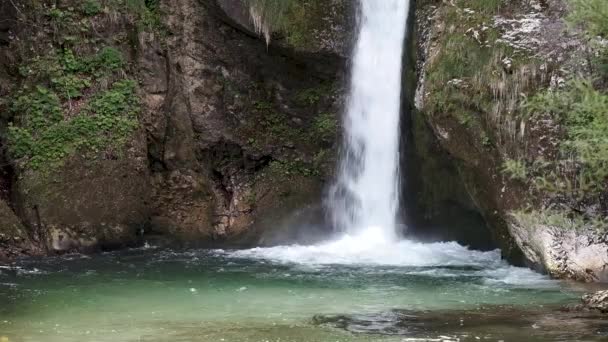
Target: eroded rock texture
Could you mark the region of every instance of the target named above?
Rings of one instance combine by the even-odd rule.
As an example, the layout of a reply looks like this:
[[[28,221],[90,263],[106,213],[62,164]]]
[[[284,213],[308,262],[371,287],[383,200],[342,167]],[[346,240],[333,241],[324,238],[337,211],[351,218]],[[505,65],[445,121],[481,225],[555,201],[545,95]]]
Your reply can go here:
[[[592,310],[596,310],[604,313],[608,313],[608,291],[599,291],[595,293],[583,296],[582,300],[584,308]]]
[[[244,2],[233,2],[230,12],[223,1],[160,1],[158,7],[136,9],[146,11],[143,15],[113,7],[113,2],[100,1],[101,7],[84,8],[79,1],[48,2],[2,3],[2,16],[10,18],[8,26],[2,21],[0,42],[3,46],[0,91],[13,97],[29,83],[42,82],[20,72],[19,67],[40,59],[48,49],[62,56],[68,50],[79,58],[107,46],[120,51],[126,64],[111,77],[137,79],[139,103],[138,125],[123,141],[111,146],[98,146],[92,151],[73,150],[54,166],[36,167],[26,158],[12,160],[5,178],[10,207],[3,202],[7,225],[0,230],[0,246],[27,239],[31,240],[31,250],[63,252],[73,250],[125,247],[152,238],[186,244],[272,244],[288,239],[315,240],[324,215],[320,205],[324,183],[329,179],[334,163],[343,90],[344,48],[352,35],[343,14],[347,7],[339,1],[323,4],[326,15],[307,31],[323,37],[308,37],[297,46],[278,35],[270,45],[249,29],[247,16],[248,10]],[[93,80],[78,102],[61,97],[64,121],[68,122],[98,89],[106,89],[114,80]],[[71,20],[81,26],[81,32],[72,37],[57,28],[61,20]],[[11,110],[10,101],[0,103],[5,116],[2,129],[22,115]],[[293,217],[309,229],[291,230]],[[14,248],[0,247],[0,254],[15,255]],[[34,33],[28,22],[43,28]],[[319,45],[307,44],[317,40]]]

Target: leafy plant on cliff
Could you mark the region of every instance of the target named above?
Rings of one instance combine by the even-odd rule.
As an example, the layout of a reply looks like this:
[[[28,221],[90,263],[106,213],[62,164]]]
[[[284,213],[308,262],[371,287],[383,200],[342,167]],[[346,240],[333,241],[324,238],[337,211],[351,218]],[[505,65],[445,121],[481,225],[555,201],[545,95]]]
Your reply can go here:
[[[59,97],[54,93],[48,89],[42,86],[38,86],[29,93],[21,92],[12,105],[12,111],[20,114],[21,118],[23,124],[34,129],[42,129],[59,121],[63,118],[62,109],[60,105]]]
[[[46,170],[62,165],[66,158],[76,156],[88,160],[119,155],[123,150],[125,143],[139,124],[138,115],[140,108],[136,82],[126,76],[131,71],[118,44],[125,41],[101,30],[92,30],[94,26],[103,25],[115,28],[108,31],[121,33],[127,29],[126,25],[135,23],[146,15],[143,11],[158,13],[158,0],[84,0],[73,2],[57,2],[49,7],[48,1],[29,2],[28,11],[23,11],[24,21],[32,24],[39,33],[34,40],[23,39],[19,42],[20,58],[24,63],[19,66],[20,84],[10,96],[10,114],[6,117],[10,121],[4,132],[7,154],[14,163],[23,169]],[[140,4],[143,9],[138,12],[125,11],[130,4]]]
[[[533,210],[522,211],[515,213],[515,219],[528,226],[545,225],[573,229],[590,229],[608,231],[608,222],[604,216],[608,206],[605,202],[605,194],[608,184],[608,91],[606,81],[608,74],[608,49],[601,42],[601,38],[608,38],[608,2],[604,0],[569,0],[571,13],[567,19],[571,26],[582,28],[589,42],[591,54],[589,66],[593,79],[574,76],[562,87],[542,91],[527,100],[524,106],[527,115],[533,119],[549,115],[561,128],[563,133],[556,156],[547,160],[542,159],[534,160],[531,170],[534,186],[539,190],[552,195],[558,200],[553,203],[555,208],[541,211]],[[588,210],[591,203],[600,205],[592,211]]]
[[[314,121],[313,126],[315,138],[327,139],[333,137],[336,133],[338,124],[335,116],[331,113],[322,113],[317,116]]]
[[[578,199],[600,194],[605,190],[608,180],[608,93],[595,89],[591,81],[573,80],[562,89],[542,92],[530,99],[525,107],[531,114],[550,113],[565,128],[566,137],[561,141],[560,150],[560,158],[552,167],[554,171],[539,178],[544,188],[556,192],[561,192]]]
[[[568,19],[569,22],[576,25],[581,25],[589,35],[594,36],[608,37],[608,2],[604,0],[570,0],[570,5],[572,9]]]
[[[601,196],[608,184],[608,92],[599,80],[608,74],[595,74],[596,80],[574,77],[563,88],[541,92],[527,101],[526,108],[529,114],[550,113],[563,126],[566,135],[560,144],[560,159],[550,166],[550,170],[537,178],[537,185],[545,190],[564,195],[579,201],[593,197]],[[571,12],[567,19],[570,24],[582,27],[593,44],[595,37],[608,37],[608,2],[603,0],[570,0]],[[606,47],[594,45],[600,57],[606,57]],[[601,70],[602,58],[594,60],[591,66]]]
[[[113,47],[104,47],[96,54],[80,56],[68,48],[53,50],[46,55],[34,57],[30,62],[20,68],[20,73],[27,81],[12,102],[11,109],[15,117],[7,131],[8,152],[12,159],[19,161],[20,165],[34,169],[46,168],[61,164],[66,157],[80,151],[84,155],[114,146],[120,146],[137,125],[138,98],[135,93],[136,82],[129,80],[116,81],[109,89],[92,81],[105,79],[108,83],[110,77],[117,77],[124,64],[121,53]]]
[[[443,6],[438,9],[440,15],[444,20],[442,27],[446,27],[437,38],[437,55],[429,66],[426,82],[425,112],[436,120],[455,120],[461,125],[466,127],[468,132],[481,147],[491,146],[497,140],[503,141],[516,136],[514,130],[521,114],[519,106],[521,95],[533,90],[538,83],[535,77],[540,74],[541,63],[537,62],[534,57],[516,50],[501,39],[499,30],[487,25],[504,5],[503,1],[457,0],[454,6]]]
[[[84,14],[88,16],[94,16],[98,14],[102,11],[102,7],[101,3],[97,0],[85,0],[82,5],[81,8]]]
[[[557,227],[563,229],[576,230],[578,231],[588,229],[602,231],[608,231],[608,219],[601,217],[587,217],[579,214],[569,213],[564,210],[551,209],[540,211],[532,210],[526,211],[520,210],[511,214],[517,223],[525,227],[535,227],[542,226]]]
[[[507,159],[503,165],[502,172],[508,175],[511,179],[520,180],[527,180],[528,172],[524,161],[519,160]]]
[[[320,175],[318,170],[317,170],[311,165],[297,158],[292,160],[278,160],[272,161],[269,165],[269,169],[273,174],[284,176],[299,175],[307,177],[316,176]]]
[[[605,39],[608,39],[608,1],[602,0],[570,0],[571,12],[567,19],[572,26],[577,26],[582,27],[588,37],[590,44],[594,50],[591,57],[592,61],[591,67],[596,69],[599,74],[598,79],[608,85],[608,46],[605,42]]]
[[[123,80],[117,82],[108,90],[94,97],[77,116],[65,119],[60,109],[58,98],[52,91],[40,87],[30,93],[20,96],[14,104],[13,109],[20,119],[19,125],[10,124],[8,133],[9,152],[12,158],[21,161],[22,165],[35,169],[39,169],[60,164],[65,157],[77,151],[85,153],[98,151],[109,146],[121,146],[129,135],[138,125],[137,115],[139,110],[139,102],[135,94],[136,84],[133,80]]]
[[[159,0],[110,0],[111,8],[119,13],[126,11],[130,14],[131,20],[136,24],[139,31],[143,31],[150,30],[161,34],[162,35],[166,34],[164,26],[161,19],[160,6]]]
[[[78,98],[82,96],[82,90],[90,86],[92,84],[88,78],[81,78],[77,76],[73,75],[66,75],[51,79],[51,82],[53,86],[58,92],[60,96],[69,99],[73,99]]]

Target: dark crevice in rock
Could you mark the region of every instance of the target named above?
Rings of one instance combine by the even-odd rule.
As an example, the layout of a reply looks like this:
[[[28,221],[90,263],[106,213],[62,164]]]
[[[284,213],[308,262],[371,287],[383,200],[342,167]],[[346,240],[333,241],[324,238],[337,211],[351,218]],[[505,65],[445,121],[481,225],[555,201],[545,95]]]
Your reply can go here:
[[[417,12],[421,5],[420,1],[412,3],[403,66],[402,114],[401,127],[401,157],[402,189],[401,194],[403,206],[402,219],[406,226],[405,234],[409,237],[425,241],[455,241],[473,248],[483,250],[493,250],[499,245],[477,207],[469,195],[453,158],[443,149],[426,120],[425,115],[416,108],[415,98],[424,65],[420,62],[426,58],[422,43],[425,38],[424,25],[428,25],[425,18],[426,12]]]

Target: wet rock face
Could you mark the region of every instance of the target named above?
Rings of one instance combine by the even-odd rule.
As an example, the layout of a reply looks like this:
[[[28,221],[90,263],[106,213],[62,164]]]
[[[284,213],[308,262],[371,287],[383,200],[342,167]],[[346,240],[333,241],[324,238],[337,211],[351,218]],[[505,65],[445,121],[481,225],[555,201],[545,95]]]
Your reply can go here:
[[[233,11],[241,11],[242,2],[220,2],[220,6],[207,1],[182,0],[163,7],[164,19],[171,34],[167,40],[167,50],[163,54],[152,36],[145,41],[140,61],[145,76],[144,87],[147,112],[145,120],[148,133],[148,149],[152,167],[153,199],[154,208],[150,223],[151,231],[189,242],[208,241],[245,244],[254,243],[271,227],[281,227],[295,211],[320,200],[324,181],[331,172],[337,137],[338,114],[341,102],[343,59],[338,55],[306,52],[283,46],[269,46],[260,38],[244,31],[244,27],[234,27],[237,18]]]

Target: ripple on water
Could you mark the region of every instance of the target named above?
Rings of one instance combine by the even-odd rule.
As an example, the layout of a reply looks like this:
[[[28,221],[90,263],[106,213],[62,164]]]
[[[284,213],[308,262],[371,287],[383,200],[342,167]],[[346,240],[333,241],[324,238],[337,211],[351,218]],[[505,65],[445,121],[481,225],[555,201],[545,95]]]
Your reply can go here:
[[[559,283],[525,269],[514,268],[501,261],[498,252],[476,252],[455,244],[433,244],[424,246],[413,242],[402,241],[388,244],[375,244],[376,249],[387,249],[362,259],[352,253],[358,248],[331,250],[340,244],[328,244],[323,247],[290,246],[237,251],[223,250],[198,250],[178,251],[147,249],[103,254],[90,259],[77,257],[21,260],[15,267],[44,271],[0,276],[0,320],[12,321],[11,326],[0,326],[0,330],[17,340],[70,342],[130,340],[159,341],[192,341],[201,340],[218,341],[223,338],[227,341],[311,341],[307,336],[317,336],[316,341],[370,341],[366,331],[355,333],[331,326],[311,325],[313,315],[375,315],[403,308],[420,312],[443,310],[477,310],[482,305],[520,304],[530,306],[557,305],[573,298],[572,294],[562,290]],[[432,254],[435,248],[445,251],[432,260],[409,259],[409,255],[425,249]],[[327,262],[335,254],[340,254],[339,262]],[[395,341],[418,336],[396,335]],[[56,323],[61,325],[61,335],[52,329]],[[377,341],[392,341],[386,334]],[[42,330],[58,335],[35,333]],[[302,255],[302,262],[293,259]]]

